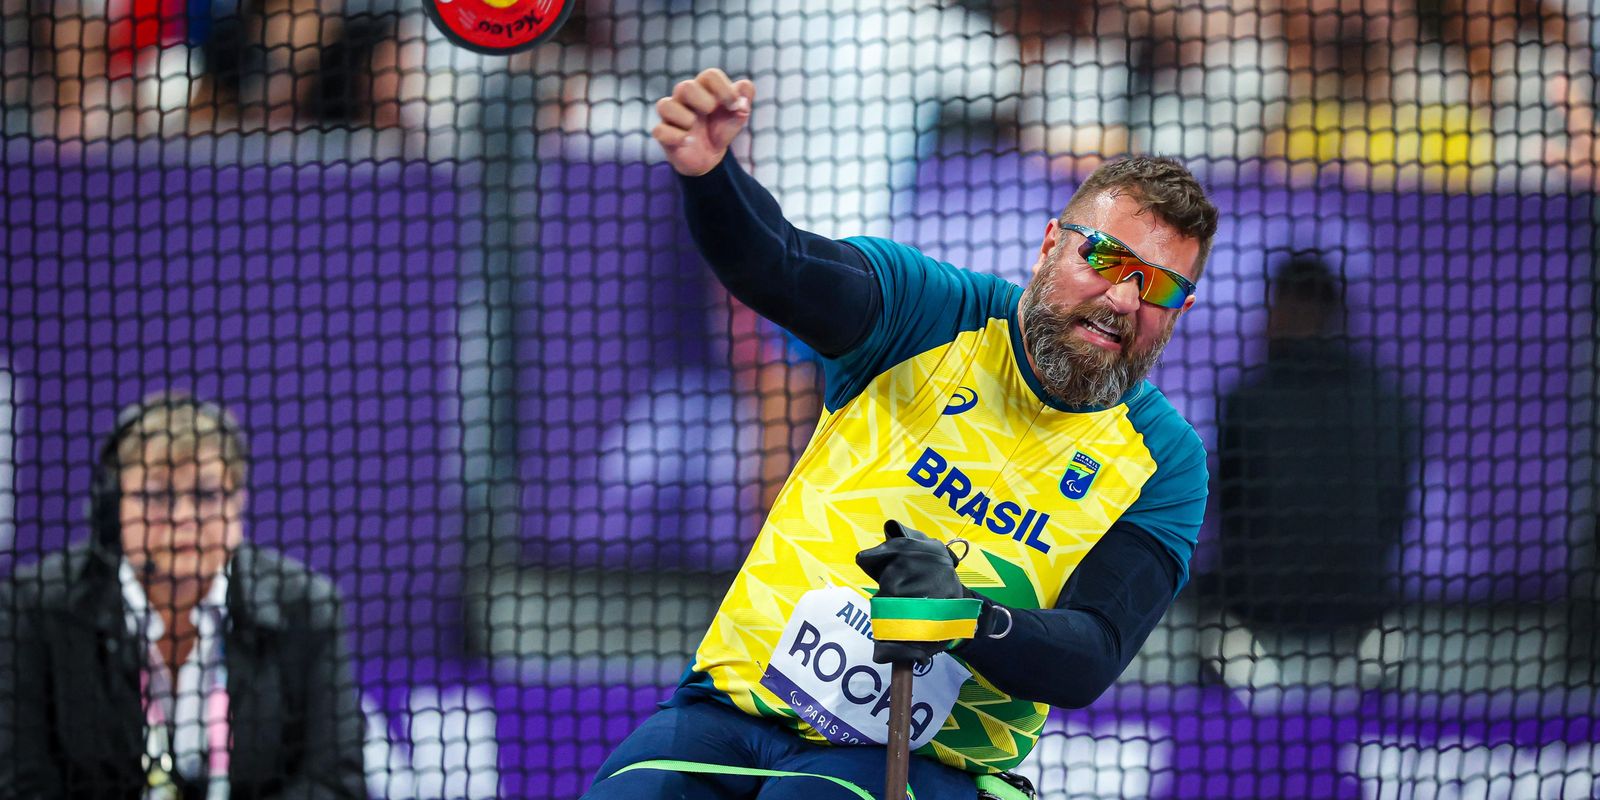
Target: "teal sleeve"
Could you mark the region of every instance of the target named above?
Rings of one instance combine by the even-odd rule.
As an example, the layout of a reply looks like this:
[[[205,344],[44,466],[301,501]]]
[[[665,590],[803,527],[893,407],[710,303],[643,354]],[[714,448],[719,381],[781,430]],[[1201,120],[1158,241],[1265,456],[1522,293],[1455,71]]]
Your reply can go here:
[[[1143,486],[1139,497],[1120,519],[1149,533],[1173,556],[1179,568],[1178,590],[1189,580],[1189,565],[1195,550],[1206,507],[1209,479],[1206,450],[1200,437],[1155,388],[1147,384],[1147,390],[1155,395],[1130,415],[1144,437],[1146,447],[1156,463],[1156,472]]]
[[[862,253],[871,264],[882,293],[882,311],[864,340],[851,350],[834,359],[824,359],[825,403],[830,411],[837,410],[862,391],[878,375],[909,358],[954,340],[960,332],[980,329],[989,319],[1006,317],[1020,295],[1020,288],[995,276],[971,272],[934,259],[909,246],[878,238],[855,237],[842,240]]]

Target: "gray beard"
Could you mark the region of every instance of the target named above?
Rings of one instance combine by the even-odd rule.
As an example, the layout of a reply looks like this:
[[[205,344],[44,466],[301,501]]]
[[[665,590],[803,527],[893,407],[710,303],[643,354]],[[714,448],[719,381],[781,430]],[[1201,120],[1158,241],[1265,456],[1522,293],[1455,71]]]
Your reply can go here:
[[[1024,331],[1024,343],[1040,383],[1051,397],[1068,406],[1108,407],[1115,404],[1147,375],[1157,362],[1172,333],[1170,325],[1150,346],[1137,353],[1129,321],[1103,308],[1091,305],[1066,311],[1055,309],[1040,301],[1031,285],[1022,298],[1021,314]],[[1083,321],[1091,321],[1119,334],[1124,348],[1120,351],[1104,350],[1072,334],[1072,328]]]

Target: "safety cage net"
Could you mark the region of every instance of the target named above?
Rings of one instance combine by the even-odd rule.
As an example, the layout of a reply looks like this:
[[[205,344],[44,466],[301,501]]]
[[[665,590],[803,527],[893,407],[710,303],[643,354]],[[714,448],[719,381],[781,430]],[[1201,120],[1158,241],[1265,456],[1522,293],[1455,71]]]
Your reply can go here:
[[[823,358],[728,296],[705,266],[685,225],[677,180],[650,136],[657,98],[712,65],[757,84],[754,114],[733,152],[798,227],[828,236],[888,236],[956,265],[1026,283],[1046,225],[1096,165],[1128,153],[1179,157],[1206,185],[1222,219],[1200,290],[1151,378],[1200,434],[1209,455],[1210,503],[1186,586],[1121,678],[1087,709],[1054,711],[1022,772],[1045,798],[1574,798],[1600,793],[1596,520],[1596,8],[1583,0],[821,0],[582,0],[552,39],[513,56],[481,56],[450,42],[415,0],[5,0],[0,3],[4,242],[0,382],[0,798],[180,791],[263,796],[313,785],[376,798],[577,797],[608,753],[674,689],[821,413]]]

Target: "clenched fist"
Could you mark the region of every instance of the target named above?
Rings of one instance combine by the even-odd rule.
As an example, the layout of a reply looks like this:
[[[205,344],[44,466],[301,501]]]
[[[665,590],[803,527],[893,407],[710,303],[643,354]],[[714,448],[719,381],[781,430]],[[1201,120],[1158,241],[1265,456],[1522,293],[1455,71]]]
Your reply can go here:
[[[687,176],[703,175],[718,165],[726,154],[731,141],[748,122],[755,93],[754,84],[748,80],[733,81],[720,69],[712,68],[702,72],[693,79],[678,83],[670,96],[657,101],[656,108],[661,120],[651,134],[663,147],[668,161],[678,173]]]

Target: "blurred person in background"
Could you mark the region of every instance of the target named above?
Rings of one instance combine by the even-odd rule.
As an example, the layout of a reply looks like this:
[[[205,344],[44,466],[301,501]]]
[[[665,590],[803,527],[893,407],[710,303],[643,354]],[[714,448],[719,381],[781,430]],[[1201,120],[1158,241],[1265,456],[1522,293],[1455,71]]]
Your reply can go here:
[[[423,85],[425,81],[423,31],[426,21],[421,14],[363,13],[347,15],[340,25],[337,37],[323,50],[307,116],[313,125],[329,126],[418,129],[424,124]]]
[[[999,105],[1001,127],[1014,125],[1021,150],[1046,154],[1054,172],[1085,175],[1106,158],[1129,152],[1158,152],[1181,156],[1244,160],[1261,154],[1267,130],[1281,124],[1286,105],[1284,57],[1276,0],[1215,2],[1101,1],[1064,5],[1043,0],[966,0],[965,5],[986,10],[1004,32],[1015,38],[1021,69],[1016,99]]]
[[[129,797],[162,798],[364,798],[362,754],[364,725],[343,625],[340,595],[331,582],[283,555],[244,540],[249,461],[244,436],[228,411],[180,393],[166,392],[125,409],[99,453],[91,499],[92,539],[17,571],[0,602],[0,798]]]
[[[1588,16],[1570,15],[1560,3],[1541,0],[1263,0],[1279,6],[1288,50],[1288,79],[1294,102],[1284,131],[1275,133],[1270,154],[1294,161],[1336,163],[1355,181],[1450,189],[1543,188],[1551,171],[1581,187],[1595,187],[1600,151],[1595,132],[1593,62]]]
[[[1588,5],[1586,14],[1569,14],[1565,4],[1551,0],[1416,0],[1425,12],[1436,2],[1439,6],[1439,27],[1444,38],[1465,47],[1473,103],[1492,106],[1497,162],[1511,166],[1542,165],[1562,171],[1580,188],[1600,189],[1600,132],[1596,131],[1593,32],[1596,5]]]
[[[1000,113],[1013,112],[1010,117],[995,120],[1003,128],[1013,125],[1021,151],[1042,153],[1050,158],[1052,170],[1067,174],[1090,171],[1103,160],[1129,152],[1129,95],[1134,67],[1143,52],[1129,23],[1125,2],[1094,2],[1064,6],[1044,0],[967,0],[966,5],[989,12],[999,28],[1014,38],[1021,67],[1017,101],[999,107]]]
[[[1288,107],[1289,87],[1285,67],[1289,49],[1281,33],[1280,0],[1134,0],[1126,5],[1129,24],[1145,43],[1147,54],[1135,79],[1130,123],[1135,146],[1139,151],[1168,153],[1187,158],[1211,158],[1233,163],[1248,162],[1260,156],[1266,147],[1267,132],[1282,125]],[[1214,175],[1226,172],[1227,167],[1214,167]]]
[[[1416,428],[1402,396],[1380,372],[1350,350],[1342,335],[1345,317],[1344,286],[1319,254],[1301,252],[1279,267],[1269,285],[1267,360],[1221,401],[1218,445],[1220,525],[1217,568],[1199,581],[1201,597],[1218,605],[1225,616],[1220,628],[1209,630],[1206,654],[1228,682],[1274,683],[1279,669],[1261,660],[1278,654],[1271,645],[1280,635],[1354,639],[1365,662],[1390,653],[1396,642],[1382,642],[1381,619],[1393,606],[1393,565],[1400,542],[1416,465]]]
[[[111,134],[111,82],[108,75],[107,24],[103,3],[95,0],[33,0],[31,42],[33,83],[30,115],[34,134],[66,140],[105,138]]]
[[[323,126],[388,128],[420,125],[422,41],[419,24],[408,26],[409,39],[397,38],[400,14],[343,14],[342,3],[319,3],[312,0],[105,0],[74,0],[47,4],[32,16],[33,133],[62,140],[91,141],[112,138],[284,130]]]
[[[315,0],[241,0],[237,3],[217,2],[210,4],[208,33],[202,45],[205,70],[196,87],[189,114],[192,129],[201,132],[288,130],[313,120],[315,110],[320,107],[319,87],[325,52],[343,38],[342,2],[320,3]]]

